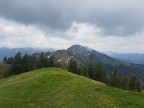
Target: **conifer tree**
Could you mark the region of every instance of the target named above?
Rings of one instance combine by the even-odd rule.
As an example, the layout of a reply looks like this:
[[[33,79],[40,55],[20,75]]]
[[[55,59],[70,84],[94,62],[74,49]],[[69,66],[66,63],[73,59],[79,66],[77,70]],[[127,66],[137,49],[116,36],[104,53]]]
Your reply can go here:
[[[115,67],[111,77],[111,86],[118,87],[119,87],[119,80],[117,70]]]
[[[105,68],[102,68],[101,73],[101,81],[104,83],[108,83],[108,76]]]
[[[11,65],[13,61],[13,57],[11,57],[7,59],[6,63]]]
[[[79,73],[77,69],[78,67],[77,68],[77,63],[73,58],[71,59],[70,60],[68,68],[69,71],[76,74],[80,74]]]
[[[15,56],[12,62],[11,68],[11,72],[13,72],[10,74],[18,74],[23,72],[22,63],[21,53],[19,51]]]
[[[89,58],[87,62],[88,70],[89,77],[92,79],[94,79],[94,64],[95,66],[93,54],[90,54]]]
[[[101,81],[102,79],[101,80],[102,74],[102,66],[95,65],[94,68],[94,73],[93,71],[94,76],[93,74],[95,80]]]
[[[43,51],[40,56],[38,61],[37,66],[38,69],[48,67],[48,61],[46,57],[45,58]]]
[[[89,77],[88,70],[88,68],[86,64],[84,64],[81,71],[81,75],[87,77]]]
[[[49,64],[48,62],[49,66],[50,67],[54,67],[54,57],[52,55],[48,60]]]
[[[129,89],[128,82],[129,84],[129,81],[127,77],[122,77],[120,81],[120,88],[125,89],[125,90]]]
[[[28,72],[29,70],[29,57],[26,53],[22,58],[22,64],[23,72]]]
[[[7,61],[7,57],[5,56],[3,60],[5,63]]]
[[[129,86],[130,90],[135,90],[136,88],[136,84],[137,80],[135,75],[131,75],[129,81]]]
[[[137,79],[136,86],[136,90],[139,92],[143,91],[141,89],[141,82],[138,80]]]
[[[36,57],[30,56],[29,57],[29,71],[36,69],[37,69],[37,64],[38,62]]]

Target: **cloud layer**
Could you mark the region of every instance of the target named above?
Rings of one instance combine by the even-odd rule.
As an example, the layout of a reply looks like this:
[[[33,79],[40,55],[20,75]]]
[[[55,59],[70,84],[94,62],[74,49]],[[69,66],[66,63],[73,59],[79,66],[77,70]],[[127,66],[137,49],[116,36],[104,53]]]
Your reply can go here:
[[[0,46],[13,47],[29,47],[27,46],[43,47],[65,48],[73,44],[79,44],[86,45],[98,50],[103,51],[129,52],[144,52],[144,48],[142,46],[144,45],[142,41],[144,38],[143,27],[144,29],[144,15],[143,13],[144,9],[143,5],[144,1],[140,0],[100,0],[102,1],[96,0],[78,0],[80,1],[74,0],[20,0],[0,0]]]

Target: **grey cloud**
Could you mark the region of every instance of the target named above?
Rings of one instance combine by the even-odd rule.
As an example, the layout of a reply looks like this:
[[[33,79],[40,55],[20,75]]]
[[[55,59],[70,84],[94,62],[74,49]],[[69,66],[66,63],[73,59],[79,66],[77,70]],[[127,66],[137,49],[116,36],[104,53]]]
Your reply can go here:
[[[103,29],[105,35],[122,35],[122,36],[134,34],[138,32],[143,29],[144,21],[143,22],[144,16],[143,12],[144,10],[144,6],[143,8],[144,1],[138,0],[133,1],[129,0],[100,0],[102,1],[96,0],[78,0],[80,1],[74,0],[0,0],[0,16],[11,20],[17,21],[21,23],[26,24],[38,25],[46,27],[53,30],[64,30],[68,29],[71,25],[73,21],[80,22],[84,22],[94,24]]]

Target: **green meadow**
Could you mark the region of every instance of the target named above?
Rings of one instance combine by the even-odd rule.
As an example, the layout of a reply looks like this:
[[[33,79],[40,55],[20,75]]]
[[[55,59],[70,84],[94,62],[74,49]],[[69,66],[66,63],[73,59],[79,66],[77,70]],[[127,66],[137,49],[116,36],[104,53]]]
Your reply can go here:
[[[43,68],[45,69],[41,69],[30,72],[25,73],[9,77],[10,78],[0,79],[0,108],[144,108],[144,94],[132,91],[124,90],[119,89],[110,87],[100,82],[92,80],[89,79],[78,75],[73,74],[65,70],[57,68]]]

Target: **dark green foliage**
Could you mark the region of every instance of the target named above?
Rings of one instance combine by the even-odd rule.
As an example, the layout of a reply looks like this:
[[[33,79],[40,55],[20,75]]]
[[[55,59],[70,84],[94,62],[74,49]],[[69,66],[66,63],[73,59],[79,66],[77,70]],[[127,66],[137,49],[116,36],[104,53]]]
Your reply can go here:
[[[101,71],[101,82],[109,84],[108,83],[108,76],[105,68],[102,68]]]
[[[37,69],[36,65],[37,67],[37,59],[35,57],[31,56],[29,56],[29,71]]]
[[[3,61],[6,62],[7,61],[7,57],[4,57]]]
[[[94,73],[94,66],[95,62],[94,64],[94,59],[92,54],[90,54],[90,56],[87,62],[88,68],[88,73],[90,78],[93,79]]]
[[[48,66],[50,67],[54,67],[54,57],[52,55],[48,60]]]
[[[141,82],[138,80],[137,79],[136,86],[136,90],[139,92],[143,91],[141,89]]]
[[[108,76],[105,68],[100,65],[99,67],[99,65],[95,65],[94,70],[94,79],[100,81],[104,83],[108,83]]]
[[[122,77],[120,83],[120,88],[127,90],[129,89],[128,82],[129,84],[129,81],[127,77]]]
[[[13,61],[13,57],[11,57],[7,59],[6,63],[11,65]]]
[[[9,75],[13,75],[18,74],[25,72],[31,71],[31,70],[43,68],[48,67],[54,67],[54,61],[53,56],[48,59],[46,57],[43,52],[41,54],[39,58],[40,59],[35,58],[34,56],[30,56],[26,54],[25,54],[23,57],[19,51],[14,57],[15,58],[10,57],[12,58],[8,58],[7,61],[5,57],[6,63],[11,65],[10,68],[10,70]]]
[[[18,74],[23,72],[22,63],[21,53],[19,51],[15,56],[12,62],[11,69],[9,70],[13,73],[10,74]]]
[[[70,60],[68,68],[69,71],[76,74],[80,74],[78,71],[77,63],[73,58],[71,59]]]
[[[136,84],[137,80],[135,75],[131,75],[129,81],[129,86],[130,90],[135,90],[136,88]]]
[[[38,69],[48,67],[49,63],[48,65],[48,59],[45,58],[47,57],[45,57],[43,52],[42,52],[37,63],[37,67]]]
[[[117,69],[115,68],[110,79],[110,85],[114,87],[115,87],[127,90],[135,90],[139,92],[141,92],[141,82],[138,80],[137,79],[135,75],[131,75],[129,79],[126,77],[119,77],[117,73]]]
[[[88,70],[88,68],[86,64],[84,64],[81,71],[81,75],[87,77],[89,77]]]
[[[25,54],[22,59],[22,62],[23,72],[28,72],[29,70],[29,56],[26,54]]]
[[[119,79],[117,71],[117,69],[115,68],[112,74],[111,79],[111,86],[118,87],[119,87]]]
[[[93,57],[91,54],[89,58],[83,66],[82,68],[81,75],[88,77],[92,79],[100,81],[104,83],[108,83],[109,81],[108,80],[108,76],[105,68],[100,65],[96,65],[94,61],[93,62]]]
[[[19,51],[14,57],[13,59],[12,57],[7,59],[6,63],[12,65],[10,67],[10,71],[9,71],[7,76],[11,75],[20,74],[21,73],[30,71],[36,69],[36,62],[37,62],[36,58],[33,57],[26,54],[25,54],[23,57]]]

